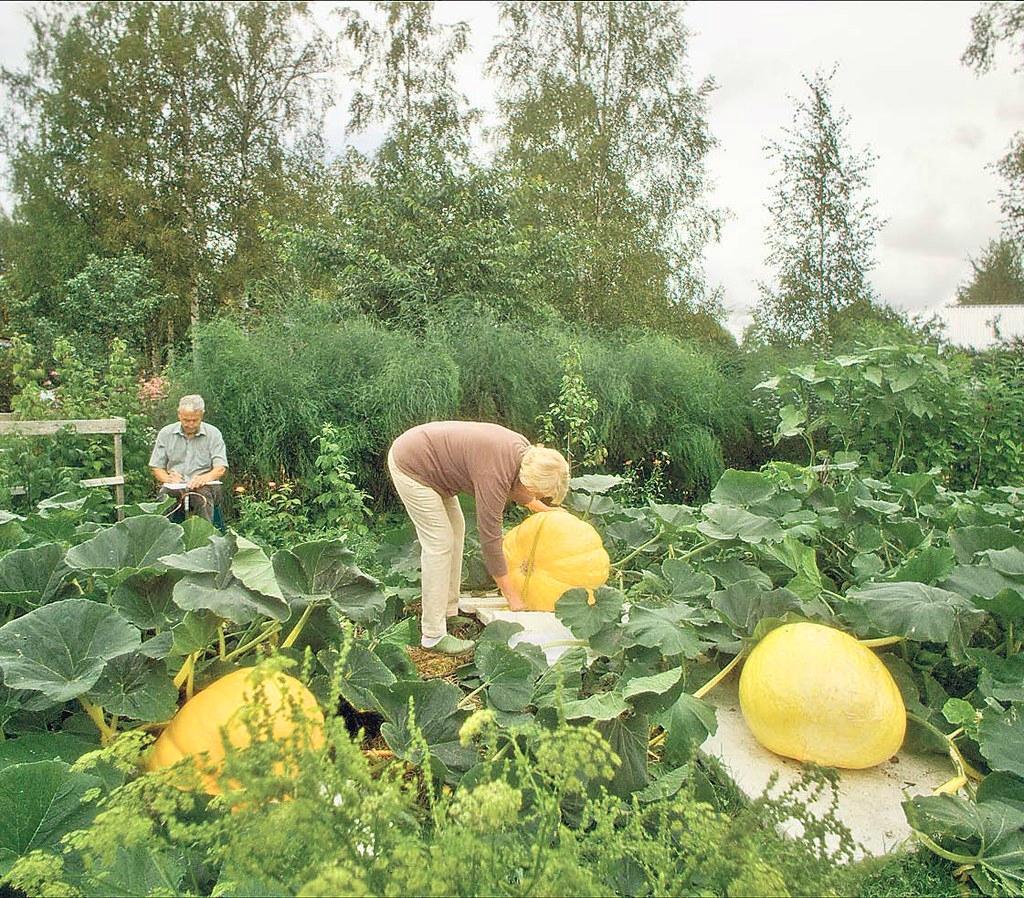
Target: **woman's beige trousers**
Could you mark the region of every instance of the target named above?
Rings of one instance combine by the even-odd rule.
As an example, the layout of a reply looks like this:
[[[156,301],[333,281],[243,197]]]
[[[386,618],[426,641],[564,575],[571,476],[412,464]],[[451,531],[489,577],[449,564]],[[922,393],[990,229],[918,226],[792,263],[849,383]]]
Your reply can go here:
[[[421,547],[422,633],[424,640],[435,641],[446,635],[446,617],[457,615],[461,584],[462,562],[465,532],[465,521],[457,497],[444,498],[433,489],[418,482],[398,469],[389,450],[387,462],[390,475],[398,493],[414,525]]]

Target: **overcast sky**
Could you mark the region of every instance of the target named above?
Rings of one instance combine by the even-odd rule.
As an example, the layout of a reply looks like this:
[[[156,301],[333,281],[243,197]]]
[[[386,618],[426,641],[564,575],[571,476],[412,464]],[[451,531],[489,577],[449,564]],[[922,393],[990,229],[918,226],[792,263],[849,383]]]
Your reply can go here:
[[[708,169],[714,187],[709,202],[729,212],[720,243],[707,248],[706,269],[711,283],[721,285],[733,328],[739,328],[757,297],[757,279],[765,277],[763,239],[771,171],[762,148],[791,120],[792,96],[802,93],[801,75],[838,65],[832,95],[851,117],[850,138],[854,147],[869,147],[878,159],[870,181],[880,216],[888,221],[879,237],[874,283],[884,301],[910,311],[932,310],[948,302],[970,271],[968,259],[999,233],[998,178],[989,166],[1004,153],[1014,132],[1024,125],[1024,74],[1014,74],[1012,60],[1003,55],[996,71],[978,77],[958,61],[970,37],[969,22],[978,2],[696,2],[688,6],[685,17],[691,31],[690,64],[695,82],[710,74],[719,86],[710,99],[710,126],[720,145],[709,156]],[[493,112],[493,87],[480,71],[498,25],[497,7],[485,2],[438,2],[441,21],[465,20],[472,29],[472,49],[460,66],[461,86],[473,105]],[[0,55],[7,67],[20,65],[31,36],[22,14],[29,3],[0,4]],[[343,110],[335,108],[327,118],[327,140],[335,149],[345,141]],[[331,14],[335,2],[314,4],[316,17],[334,32],[337,26]]]

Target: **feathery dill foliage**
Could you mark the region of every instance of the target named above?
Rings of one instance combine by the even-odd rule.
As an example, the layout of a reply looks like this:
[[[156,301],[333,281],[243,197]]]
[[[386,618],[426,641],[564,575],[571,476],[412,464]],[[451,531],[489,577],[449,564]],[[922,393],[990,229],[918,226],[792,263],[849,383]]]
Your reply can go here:
[[[97,797],[89,826],[69,834],[55,852],[36,851],[17,861],[6,881],[30,894],[67,895],[122,891],[177,894],[422,895],[830,894],[834,859],[850,855],[850,835],[830,811],[818,822],[807,815],[803,801],[825,797],[834,784],[823,772],[807,772],[802,782],[777,799],[761,799],[726,814],[697,799],[688,786],[657,801],[623,800],[605,791],[618,760],[606,741],[591,727],[526,725],[511,742],[488,710],[475,713],[463,725],[459,741],[478,750],[481,764],[454,790],[443,788],[429,764],[421,769],[396,760],[372,768],[339,717],[326,722],[326,743],[318,748],[295,705],[289,711],[297,723],[288,739],[269,738],[275,723],[258,703],[246,713],[253,744],[242,752],[230,748],[217,778],[222,794],[211,798],[197,788],[200,773],[188,762],[158,773],[136,776],[135,766],[146,737],[136,731],[77,762],[75,770],[120,784]],[[792,817],[803,824],[807,835],[795,841],[778,836],[773,825]],[[413,725],[413,755],[429,751],[421,732]],[[826,840],[839,844],[839,855],[828,855]],[[327,689],[337,698],[340,680]]]

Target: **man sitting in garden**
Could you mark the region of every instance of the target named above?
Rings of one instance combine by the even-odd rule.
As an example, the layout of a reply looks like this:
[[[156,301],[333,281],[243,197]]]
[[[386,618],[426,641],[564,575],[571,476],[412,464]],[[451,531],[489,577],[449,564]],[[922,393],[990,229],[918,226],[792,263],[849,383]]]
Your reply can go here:
[[[160,494],[175,497],[190,511],[200,514],[208,520],[212,520],[214,509],[220,498],[220,480],[228,468],[225,444],[219,429],[203,421],[205,406],[203,398],[198,395],[188,395],[181,398],[177,412],[178,422],[165,426],[159,431],[149,462],[154,477],[161,486]]]

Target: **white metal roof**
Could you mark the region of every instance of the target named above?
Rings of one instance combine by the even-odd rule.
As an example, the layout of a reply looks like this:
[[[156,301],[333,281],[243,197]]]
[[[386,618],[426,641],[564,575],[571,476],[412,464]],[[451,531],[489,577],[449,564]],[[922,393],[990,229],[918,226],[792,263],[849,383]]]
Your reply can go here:
[[[948,306],[939,310],[939,315],[946,325],[948,339],[953,345],[980,350],[988,348],[995,344],[999,339],[1024,338],[1024,304],[1017,305],[996,305]]]

